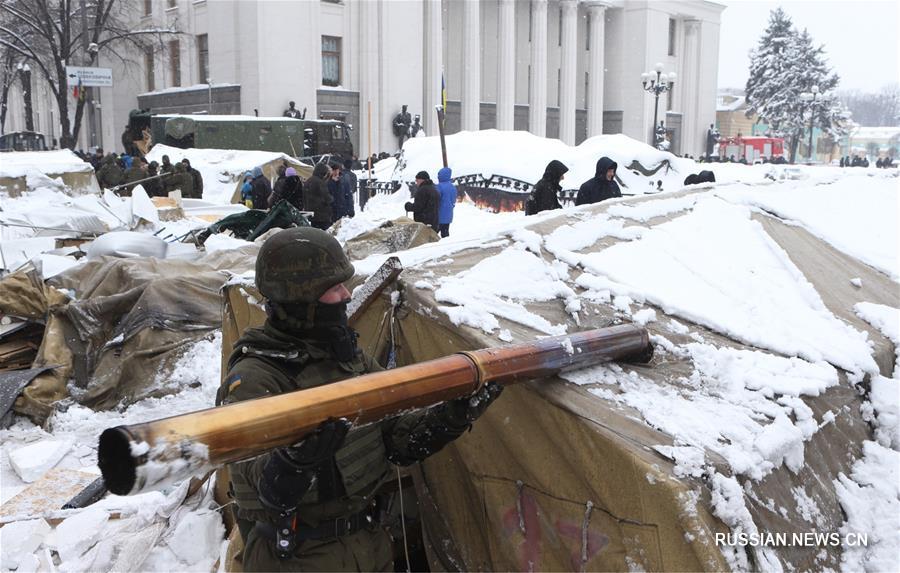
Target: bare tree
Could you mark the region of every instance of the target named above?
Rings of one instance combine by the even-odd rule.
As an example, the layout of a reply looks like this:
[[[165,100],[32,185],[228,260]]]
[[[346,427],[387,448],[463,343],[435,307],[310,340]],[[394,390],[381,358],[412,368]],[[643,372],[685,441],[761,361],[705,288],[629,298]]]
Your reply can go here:
[[[80,130],[86,98],[80,97],[76,99],[74,121],[69,118],[69,94],[70,84],[66,69],[66,65],[94,66],[101,52],[126,63],[130,47],[139,53],[156,44],[161,46],[166,36],[177,33],[176,29],[135,27],[133,15],[134,4],[125,0],[0,0],[0,46],[12,52],[38,70],[48,83],[57,104],[61,126],[61,146],[74,148]]]
[[[17,54],[11,50],[4,49],[0,51],[0,134],[5,133],[5,121],[7,116],[9,92],[16,77]]]

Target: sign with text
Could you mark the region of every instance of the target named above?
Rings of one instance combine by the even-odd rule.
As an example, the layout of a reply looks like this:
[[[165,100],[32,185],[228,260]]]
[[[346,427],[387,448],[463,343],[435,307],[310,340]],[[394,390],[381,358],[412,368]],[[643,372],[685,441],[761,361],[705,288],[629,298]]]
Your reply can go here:
[[[112,74],[111,68],[87,67],[66,66],[66,71],[69,87],[77,86],[80,80],[82,87],[113,87]]]

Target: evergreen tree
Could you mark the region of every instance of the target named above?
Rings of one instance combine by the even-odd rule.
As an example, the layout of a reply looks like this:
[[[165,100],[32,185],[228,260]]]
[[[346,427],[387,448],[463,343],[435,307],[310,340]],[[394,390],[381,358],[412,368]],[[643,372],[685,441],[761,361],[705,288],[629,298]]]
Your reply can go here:
[[[788,58],[789,52],[794,43],[795,32],[791,20],[780,7],[770,12],[769,23],[760,40],[757,48],[751,52],[750,74],[745,87],[745,91],[748,107],[746,114],[749,117],[756,113],[761,121],[766,122],[774,134],[783,136],[783,126],[787,127],[791,114],[788,108],[792,102],[788,79],[792,73],[791,64]]]
[[[838,84],[840,78],[830,70],[822,46],[815,46],[807,30],[797,34],[790,19],[780,7],[770,13],[769,24],[760,41],[758,48],[751,53],[750,75],[746,87],[748,107],[747,115],[757,114],[760,121],[767,123],[775,133],[789,138],[790,162],[794,162],[799,143],[810,128],[810,124],[823,130],[834,140],[838,140],[845,132],[845,125],[848,121],[846,114],[838,108],[836,100],[823,97],[813,102],[804,101],[799,94],[810,91],[817,85],[820,94],[830,94]]]

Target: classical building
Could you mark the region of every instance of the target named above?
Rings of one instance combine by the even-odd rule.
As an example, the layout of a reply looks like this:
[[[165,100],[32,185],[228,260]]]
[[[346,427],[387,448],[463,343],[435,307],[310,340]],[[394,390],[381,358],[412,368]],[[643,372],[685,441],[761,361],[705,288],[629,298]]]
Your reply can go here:
[[[641,88],[641,74],[662,62],[665,71],[677,73],[671,92],[659,97],[659,117],[671,131],[673,152],[699,154],[704,151],[706,128],[716,120],[716,91],[721,4],[703,0],[410,0],[278,1],[258,0],[129,0],[135,4],[135,27],[176,26],[183,32],[150,54],[131,54],[127,66],[103,57],[100,65],[113,68],[115,87],[95,89],[96,124],[83,130],[83,148],[101,140],[106,149],[116,148],[129,111],[142,103],[170,111],[280,115],[292,99],[310,117],[341,118],[354,126],[353,139],[361,157],[373,151],[395,151],[398,142],[391,129],[392,119],[406,103],[411,114],[420,114],[427,134],[435,134],[435,105],[442,101],[442,83],[447,89],[447,131],[489,129],[526,130],[574,145],[595,134],[623,133],[641,141],[650,140],[655,100]],[[49,109],[42,109],[45,132],[53,133]]]

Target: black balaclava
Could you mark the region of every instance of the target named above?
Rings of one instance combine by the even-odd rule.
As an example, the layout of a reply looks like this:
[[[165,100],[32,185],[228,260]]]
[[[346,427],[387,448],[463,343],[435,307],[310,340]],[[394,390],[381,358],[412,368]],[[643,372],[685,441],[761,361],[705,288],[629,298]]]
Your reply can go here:
[[[287,304],[269,301],[266,305],[267,316],[272,325],[278,330],[295,337],[310,340],[318,346],[329,351],[340,362],[351,362],[356,356],[358,334],[348,325],[347,308],[348,301],[330,304],[318,302],[310,304],[304,303]]]

